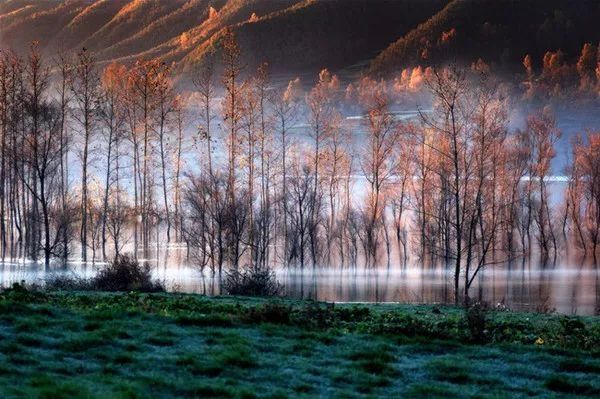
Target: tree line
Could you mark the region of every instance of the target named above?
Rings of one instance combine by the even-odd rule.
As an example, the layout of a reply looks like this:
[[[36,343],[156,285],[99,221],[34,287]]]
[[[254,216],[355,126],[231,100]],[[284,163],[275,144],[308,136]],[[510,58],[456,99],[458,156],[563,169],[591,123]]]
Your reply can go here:
[[[429,69],[423,81],[433,107],[419,111],[417,120],[403,121],[396,115],[396,93],[388,82],[364,77],[342,89],[338,77],[323,69],[314,85],[305,91],[297,78],[282,86],[271,83],[267,63],[250,72],[244,65],[234,34],[229,30],[222,41],[220,58],[204,63],[194,73],[192,92],[186,97],[175,89],[172,66],[156,60],[140,60],[129,66],[114,63],[101,67],[86,48],[74,55],[59,54],[47,61],[34,42],[26,58],[4,50],[0,62],[0,250],[2,259],[23,257],[48,263],[54,258],[66,262],[70,254],[80,252],[83,262],[122,254],[126,244],[132,244],[134,256],[148,253],[152,242],[184,243],[193,264],[221,275],[224,269],[333,265],[345,267],[406,264],[411,256],[424,266],[442,264],[453,273],[456,301],[467,297],[475,277],[486,266],[539,252],[544,260],[555,258],[571,232],[581,250],[595,258],[600,237],[600,138],[594,133],[574,140],[568,183],[561,206],[552,203],[550,191],[551,164],[560,132],[548,108],[531,114],[522,129],[509,129],[509,95],[483,65]],[[360,117],[346,118],[350,110]]]

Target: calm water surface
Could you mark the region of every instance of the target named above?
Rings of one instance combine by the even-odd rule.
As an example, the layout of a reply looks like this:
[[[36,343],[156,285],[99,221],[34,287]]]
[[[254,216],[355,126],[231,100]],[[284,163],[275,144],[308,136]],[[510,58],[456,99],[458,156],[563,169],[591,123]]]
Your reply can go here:
[[[303,270],[292,268],[276,268],[277,277],[284,287],[285,295],[294,298],[305,298],[335,302],[453,303],[453,274],[442,267],[424,269],[413,265],[405,268],[394,266],[374,269],[356,268],[317,268],[307,267]],[[597,267],[589,264],[557,264],[544,267],[519,261],[511,264],[494,265],[480,272],[471,290],[471,295],[494,305],[505,306],[513,310],[536,311],[554,311],[565,314],[596,315],[600,313],[600,274]],[[203,273],[186,259],[184,250],[179,248],[158,251],[158,256],[147,259],[153,266],[154,275],[165,282],[169,290],[214,295],[219,293],[218,276],[214,276],[207,269]],[[99,262],[83,264],[73,261],[66,267],[56,265],[47,269],[41,264],[22,261],[0,262],[0,285],[5,286],[22,281],[41,284],[52,274],[72,274],[85,277],[93,276],[103,264]]]

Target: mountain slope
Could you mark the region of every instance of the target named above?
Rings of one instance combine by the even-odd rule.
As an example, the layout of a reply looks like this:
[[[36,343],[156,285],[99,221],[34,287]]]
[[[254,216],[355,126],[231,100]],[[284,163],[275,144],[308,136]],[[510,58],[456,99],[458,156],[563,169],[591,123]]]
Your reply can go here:
[[[261,62],[269,61],[271,71],[277,73],[313,73],[322,68],[348,71],[350,67],[368,65],[373,75],[384,76],[408,66],[441,64],[453,61],[469,64],[481,58],[492,66],[509,71],[522,70],[522,59],[527,53],[538,63],[546,51],[563,50],[566,61],[571,62],[578,56],[584,42],[600,43],[600,31],[596,26],[600,18],[600,0],[245,0],[0,0],[0,45],[24,54],[32,40],[38,40],[43,51],[52,56],[58,49],[75,52],[84,47],[92,50],[101,63],[116,61],[129,63],[141,58],[157,58],[167,63],[176,62],[180,71],[188,73],[213,54],[219,52],[220,42],[227,28],[232,29],[239,41],[244,63],[252,70]]]
[[[340,68],[371,58],[391,41],[415,27],[421,21],[427,18],[445,5],[446,0],[354,1],[341,0],[315,1],[308,0],[278,12],[265,15],[257,13],[256,18],[236,24],[233,28],[244,54],[246,62],[251,66],[266,60],[270,63],[274,71],[298,71],[315,70],[326,67],[331,68]],[[188,54],[184,60],[184,65],[188,67],[201,60],[210,52],[214,50],[224,30],[216,33],[213,39]]]
[[[85,0],[77,0],[55,1],[50,0],[45,2],[32,1],[25,5],[27,8],[23,13],[13,14],[14,18],[4,18],[7,14],[0,15],[0,37],[3,44],[8,44],[17,51],[21,51],[28,48],[30,43],[35,40],[40,41],[43,48],[54,37],[58,34],[63,27],[68,25],[71,20],[82,10],[91,3]]]
[[[115,14],[111,20],[87,38],[84,43],[89,48],[96,51],[105,51],[109,48],[129,38],[166,14],[172,12],[184,4],[184,0],[173,0],[169,1],[153,0],[135,0],[130,2],[123,7]]]
[[[114,44],[107,47],[98,54],[100,58],[115,58],[122,57],[141,52],[151,49],[161,44],[165,41],[175,37],[201,23],[208,18],[209,8],[209,0],[189,0],[169,12],[166,12],[156,19],[152,21],[134,34]]]
[[[194,59],[194,56],[189,57],[190,53],[203,54],[203,49],[215,42],[220,32],[227,27],[231,27],[250,19],[253,14],[268,14],[292,7],[300,0],[229,0],[218,9],[213,1],[207,13],[207,18],[200,24],[186,31],[166,42],[152,49],[147,53],[142,55],[146,57],[150,56],[158,57],[167,62],[178,62],[185,58]]]
[[[218,49],[220,41],[226,29],[231,28],[238,38],[245,62],[251,69],[264,60],[270,63],[272,71],[299,72],[313,72],[325,67],[337,69],[368,61],[391,42],[408,32],[444,7],[450,0],[170,0],[0,0],[0,42],[3,47],[10,47],[21,53],[25,52],[31,41],[38,40],[43,51],[52,56],[58,49],[75,52],[84,47],[93,51],[98,61],[105,63],[115,60],[126,63],[141,58],[158,58],[165,62],[178,62],[181,71],[190,71]]]
[[[65,26],[61,30],[49,43],[48,47],[52,48],[56,47],[68,49],[83,47],[84,40],[92,35],[110,21],[119,10],[127,4],[127,0],[99,0],[87,5]]]
[[[57,48],[76,51],[82,47],[93,50],[98,60],[106,62],[117,59],[125,62],[140,58],[157,57],[167,62],[182,61],[182,70],[190,70],[216,48],[226,28],[232,28],[237,35],[247,63],[253,65],[267,60],[275,70],[301,71],[319,69],[325,67],[338,68],[369,59],[393,41],[442,8],[450,0],[165,0],[0,0],[0,32],[2,44],[21,52],[33,40],[39,40],[42,48],[48,53],[53,53]]]
[[[390,74],[399,65],[434,65],[450,61],[471,63],[480,58],[489,63],[510,71],[521,67],[522,58],[528,53],[538,61],[546,51],[560,49],[569,57],[576,57],[585,42],[597,43],[600,39],[600,32],[597,28],[597,24],[600,19],[600,2],[593,0],[566,1],[562,0],[453,0],[444,9],[392,44],[374,59],[370,69],[373,74],[380,75]]]

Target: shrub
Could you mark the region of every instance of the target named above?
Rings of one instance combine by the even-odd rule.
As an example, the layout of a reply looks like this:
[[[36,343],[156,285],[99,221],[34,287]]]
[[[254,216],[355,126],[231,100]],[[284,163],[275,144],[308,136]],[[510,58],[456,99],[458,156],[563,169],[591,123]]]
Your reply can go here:
[[[87,279],[74,275],[63,275],[54,275],[50,277],[45,280],[44,288],[47,290],[70,291],[84,291],[92,289],[91,280]]]
[[[585,329],[585,325],[580,319],[575,317],[564,316],[560,318],[560,322],[564,335],[577,334],[583,332]]]
[[[119,256],[112,261],[109,265],[99,271],[96,276],[87,279],[74,275],[54,275],[45,280],[44,288],[49,291],[57,290],[62,291],[129,291],[152,292],[160,292],[164,291],[164,286],[160,281],[152,279],[150,266],[147,264],[141,265],[138,261],[127,256]]]
[[[450,338],[452,334],[451,327],[442,321],[437,322],[431,319],[421,318],[413,314],[400,312],[386,312],[379,317],[370,330],[375,333],[398,335],[409,337],[422,336],[436,338]]]
[[[295,323],[302,326],[310,326],[314,328],[326,328],[333,327],[336,323],[335,305],[330,303],[308,302],[305,306],[298,310],[297,314],[295,316]]]
[[[355,305],[351,307],[335,307],[337,318],[340,320],[346,322],[355,322],[366,321],[370,319],[371,315],[371,311],[367,307]]]
[[[246,316],[246,321],[253,323],[261,323],[286,324],[290,324],[291,320],[290,317],[293,311],[291,306],[275,302],[266,302],[264,305],[250,308],[250,309]]]
[[[222,287],[225,292],[230,295],[257,296],[266,297],[279,295],[282,291],[282,286],[276,279],[274,271],[269,268],[257,268],[256,267],[243,269],[242,271],[237,270],[233,270],[227,273],[225,280]]]
[[[13,283],[11,287],[2,289],[0,291],[0,300],[11,300],[19,302],[30,302],[39,300],[44,299],[44,294],[37,290],[38,287],[34,285],[27,285],[24,280],[19,283],[17,282]]]
[[[486,303],[475,302],[467,307],[465,316],[471,340],[476,343],[483,343],[487,341],[487,317],[489,309]]]
[[[164,291],[163,284],[157,280],[153,280],[151,274],[151,267],[147,264],[141,265],[138,261],[127,256],[119,256],[105,268],[100,270],[96,276],[90,280],[90,284],[93,289],[104,291],[128,291],[157,292]]]

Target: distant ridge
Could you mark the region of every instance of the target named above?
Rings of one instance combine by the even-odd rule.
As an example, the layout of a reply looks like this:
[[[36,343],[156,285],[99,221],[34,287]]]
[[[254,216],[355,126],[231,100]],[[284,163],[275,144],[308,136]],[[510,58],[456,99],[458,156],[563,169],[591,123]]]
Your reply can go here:
[[[167,63],[175,62],[180,73],[188,73],[218,50],[220,41],[227,27],[232,29],[238,38],[245,62],[250,70],[263,61],[269,62],[272,71],[286,73],[312,73],[323,68],[338,70],[364,64],[361,70],[376,76],[390,75],[408,66],[442,64],[453,60],[470,64],[480,59],[495,67],[510,71],[522,70],[522,59],[527,53],[539,64],[545,52],[561,50],[569,63],[577,57],[584,43],[599,44],[600,1],[592,0],[247,0],[0,0],[0,43],[23,54],[31,41],[38,40],[45,54],[53,54],[57,49],[75,51],[83,47],[93,50],[99,62],[106,63],[116,60],[126,63],[142,58],[157,58]]]
[[[44,52],[53,53],[58,49],[75,51],[83,47],[93,50],[98,60],[105,63],[114,60],[130,62],[138,58],[159,58],[166,62],[178,62],[182,71],[188,71],[218,49],[219,41],[227,27],[233,29],[238,37],[246,62],[250,68],[263,61],[268,61],[274,71],[314,71],[323,68],[343,68],[359,62],[367,62],[390,43],[411,30],[442,8],[449,0],[167,0],[5,0],[0,2],[0,38],[2,45],[24,53],[32,40],[38,40]]]
[[[436,65],[451,61],[457,61],[470,64],[480,59],[491,65],[510,71],[517,69],[522,70],[522,60],[527,53],[535,60],[541,60],[545,52],[561,50],[570,61],[578,56],[584,43],[589,42],[597,45],[600,40],[600,30],[597,25],[600,20],[600,1],[594,0],[454,0],[439,12],[393,43],[371,62],[370,72],[376,75],[386,75],[394,71],[398,65],[412,66],[421,65]]]

